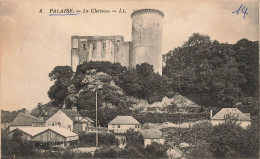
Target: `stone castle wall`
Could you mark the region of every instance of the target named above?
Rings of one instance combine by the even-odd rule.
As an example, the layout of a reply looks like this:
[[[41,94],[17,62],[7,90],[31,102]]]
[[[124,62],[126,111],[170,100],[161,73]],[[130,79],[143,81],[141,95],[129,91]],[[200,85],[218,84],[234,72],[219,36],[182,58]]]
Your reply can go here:
[[[86,61],[108,61],[113,63],[123,61],[122,66],[124,63],[124,66],[128,66],[129,60],[129,56],[127,48],[128,44],[124,42],[124,38],[121,36],[72,36],[71,42],[72,40],[71,58],[71,62],[72,70],[75,72],[78,65],[81,64]]]
[[[108,61],[113,63],[118,62],[123,66],[134,67],[139,64],[146,62],[153,65],[154,71],[162,75],[162,23],[163,13],[160,11],[152,9],[142,9],[133,12],[131,16],[132,20],[132,42],[125,42],[123,36],[72,36],[71,43],[72,41],[71,58],[71,62],[72,70],[75,72],[78,65],[86,61]]]
[[[135,56],[136,62],[134,65],[139,64],[146,62],[152,65],[153,65],[154,71],[160,73],[158,74],[162,74],[162,23],[163,13],[157,10],[146,9],[140,10],[139,10],[131,14],[132,22],[132,31],[133,51]]]

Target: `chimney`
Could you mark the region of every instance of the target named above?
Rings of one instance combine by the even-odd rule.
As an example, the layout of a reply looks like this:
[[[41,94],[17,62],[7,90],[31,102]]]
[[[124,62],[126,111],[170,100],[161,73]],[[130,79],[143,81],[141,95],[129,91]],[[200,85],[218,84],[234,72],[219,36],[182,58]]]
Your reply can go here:
[[[77,107],[74,106],[70,109],[72,110],[76,112],[77,112]]]
[[[211,108],[210,113],[210,120],[212,118],[213,114],[213,110]]]

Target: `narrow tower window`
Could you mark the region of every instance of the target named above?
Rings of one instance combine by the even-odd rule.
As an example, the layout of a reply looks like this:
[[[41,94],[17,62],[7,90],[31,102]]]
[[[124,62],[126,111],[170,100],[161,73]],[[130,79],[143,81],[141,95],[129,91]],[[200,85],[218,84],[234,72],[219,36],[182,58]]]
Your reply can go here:
[[[95,42],[94,44],[93,42],[93,52],[95,50],[96,46]]]
[[[142,33],[140,31],[140,34],[139,41],[141,45],[142,37]]]
[[[106,42],[103,42],[103,51],[106,51]]]

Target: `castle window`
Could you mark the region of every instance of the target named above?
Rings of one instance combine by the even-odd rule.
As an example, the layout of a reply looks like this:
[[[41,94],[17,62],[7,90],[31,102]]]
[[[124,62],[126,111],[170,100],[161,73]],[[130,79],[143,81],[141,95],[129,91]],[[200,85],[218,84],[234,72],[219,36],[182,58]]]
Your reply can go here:
[[[103,42],[103,51],[107,50],[106,49],[106,42]]]
[[[140,38],[139,36],[140,44],[141,44],[142,35],[140,31]]]
[[[96,47],[96,43],[93,43],[93,51],[94,51]]]
[[[83,44],[83,48],[85,49],[86,48],[86,44]]]
[[[120,40],[117,40],[117,42],[120,42]]]

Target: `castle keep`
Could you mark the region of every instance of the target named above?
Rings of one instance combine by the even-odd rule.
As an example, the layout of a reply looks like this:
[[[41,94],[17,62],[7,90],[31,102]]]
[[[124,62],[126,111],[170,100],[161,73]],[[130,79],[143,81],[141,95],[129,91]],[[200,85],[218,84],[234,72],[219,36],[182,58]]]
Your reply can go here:
[[[73,71],[75,72],[78,65],[86,61],[109,61],[113,63],[118,62],[123,66],[134,67],[138,64],[146,62],[153,65],[154,71],[162,75],[162,20],[164,15],[161,11],[153,9],[143,9],[134,11],[131,15],[132,21],[132,42],[125,42],[123,36],[72,36],[71,41],[72,48],[71,51],[71,66]]]

